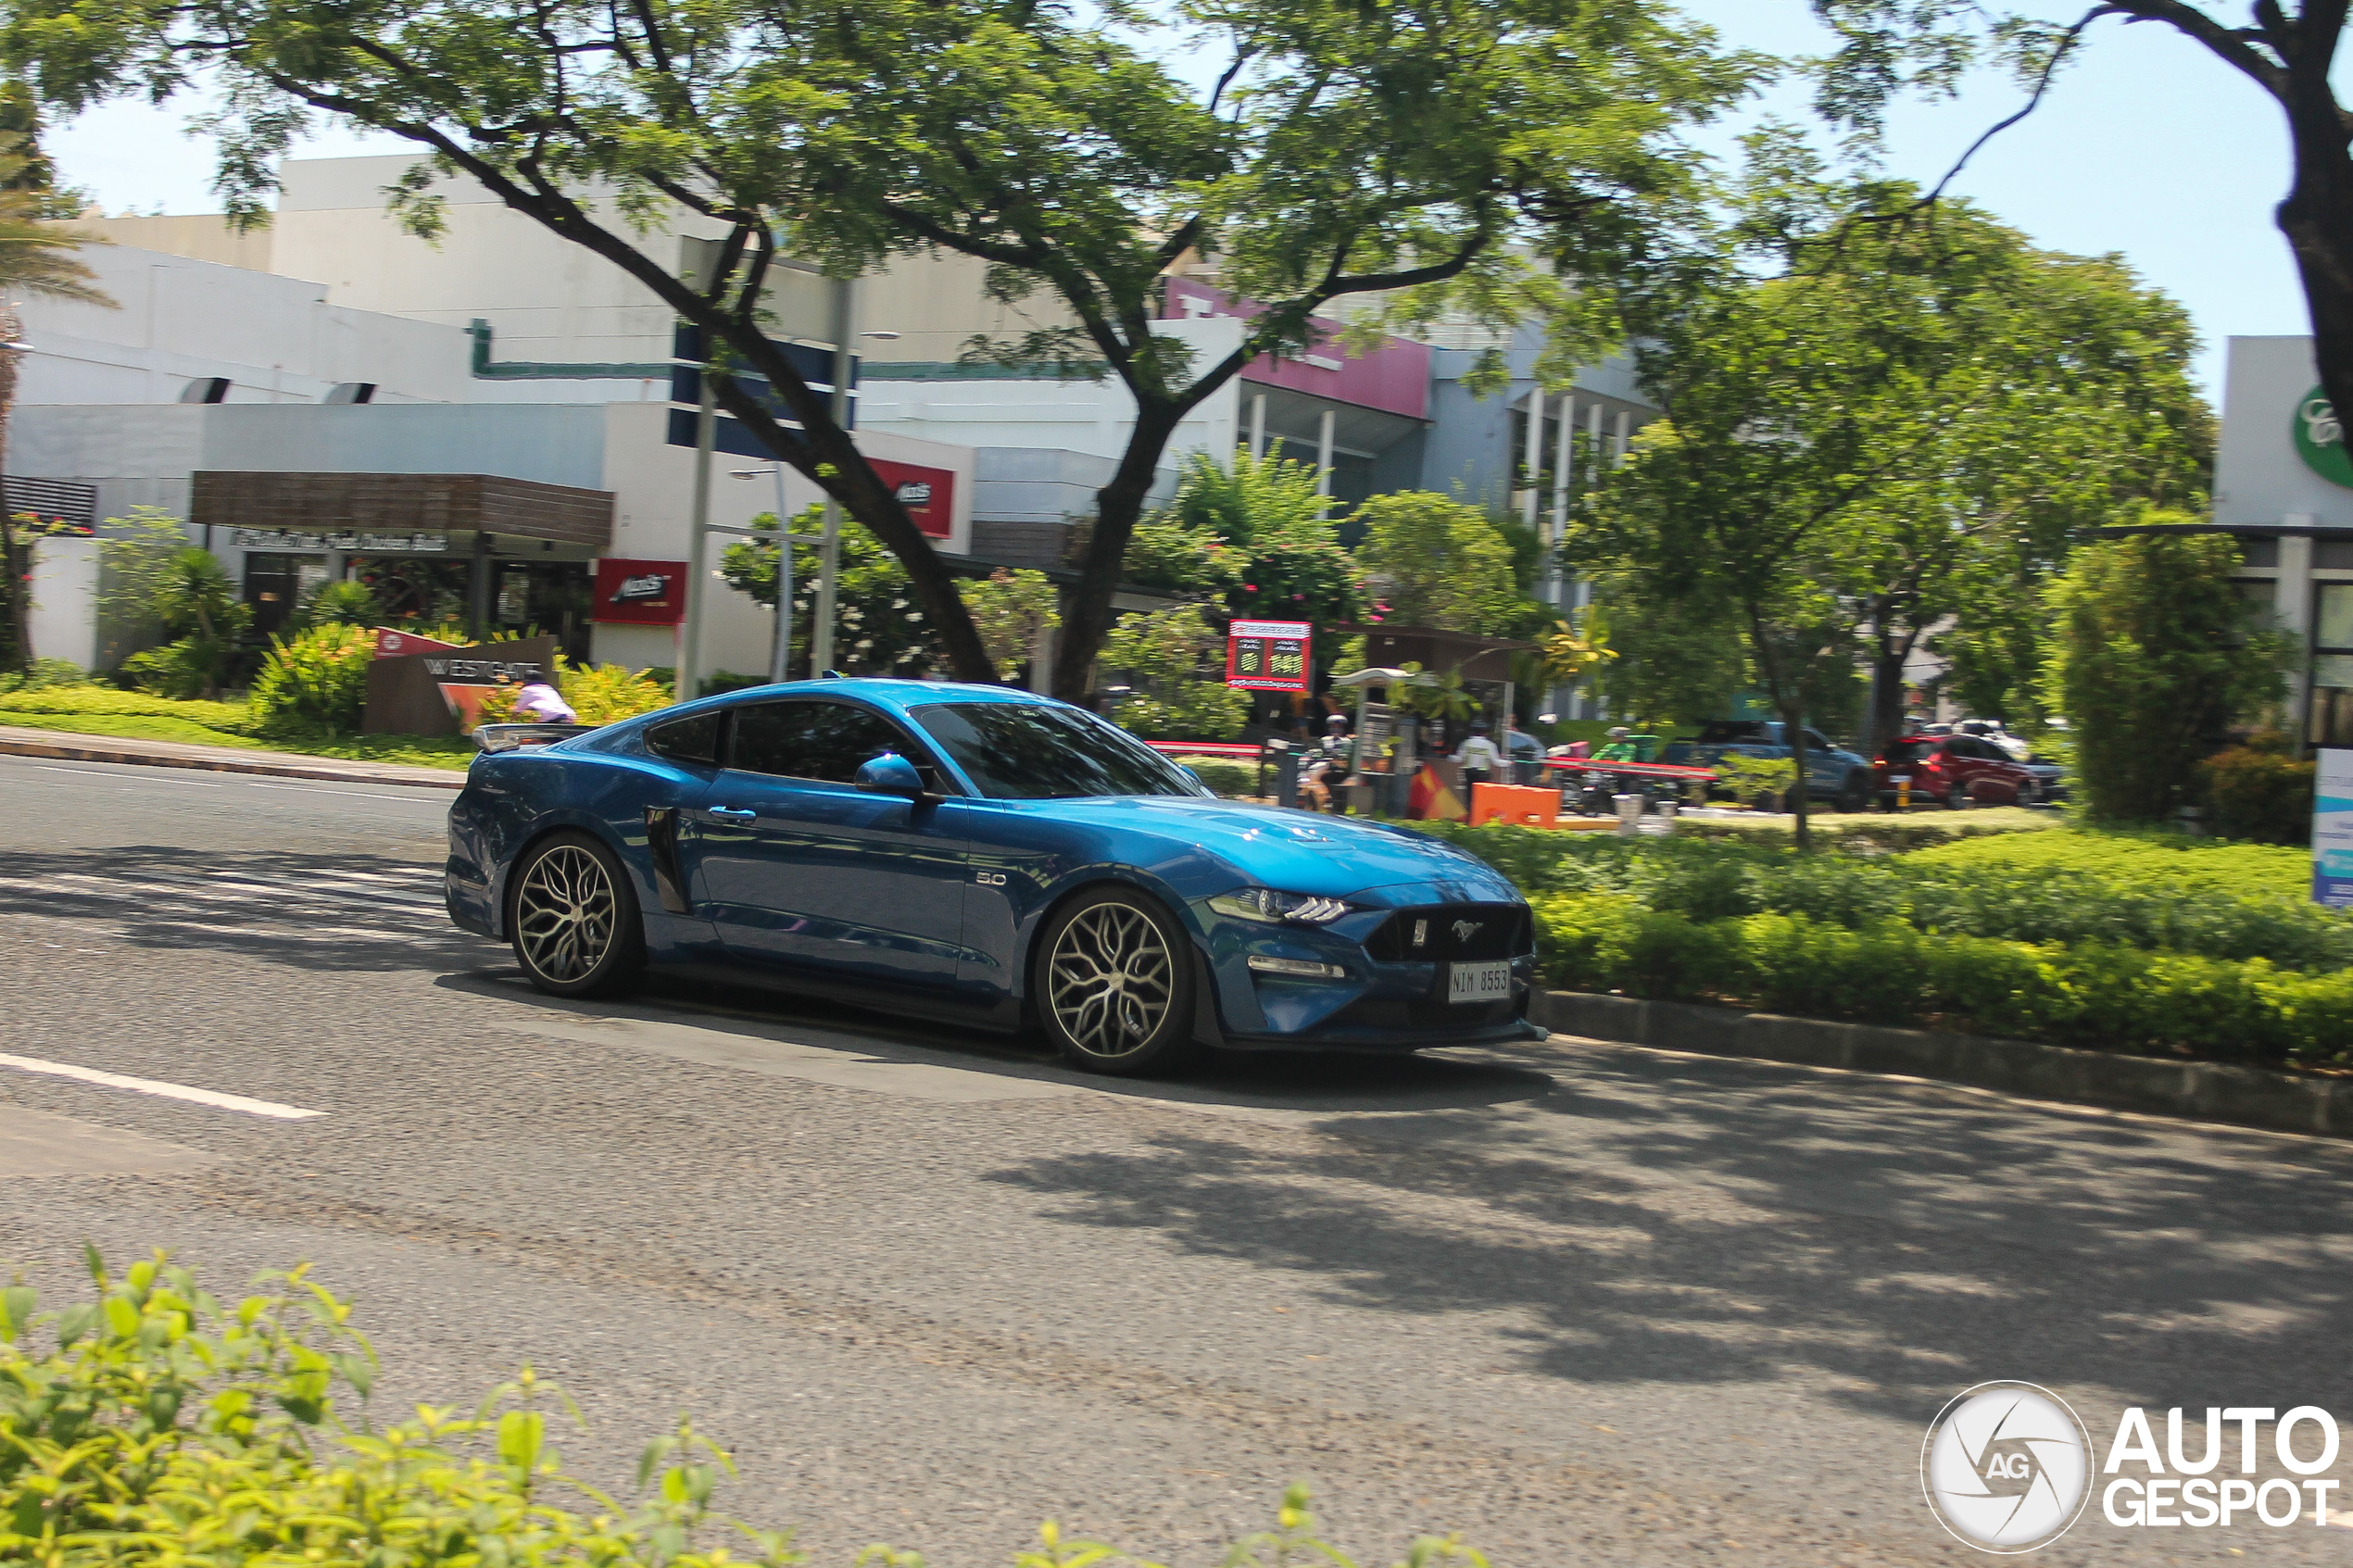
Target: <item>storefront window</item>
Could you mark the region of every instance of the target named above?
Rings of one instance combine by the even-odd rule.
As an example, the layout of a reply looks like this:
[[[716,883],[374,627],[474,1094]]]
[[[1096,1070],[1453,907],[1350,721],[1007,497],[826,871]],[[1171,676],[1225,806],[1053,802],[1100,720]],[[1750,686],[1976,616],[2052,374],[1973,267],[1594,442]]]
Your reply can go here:
[[[2309,737],[2314,746],[2353,746],[2353,583],[2318,584],[2316,596]]]

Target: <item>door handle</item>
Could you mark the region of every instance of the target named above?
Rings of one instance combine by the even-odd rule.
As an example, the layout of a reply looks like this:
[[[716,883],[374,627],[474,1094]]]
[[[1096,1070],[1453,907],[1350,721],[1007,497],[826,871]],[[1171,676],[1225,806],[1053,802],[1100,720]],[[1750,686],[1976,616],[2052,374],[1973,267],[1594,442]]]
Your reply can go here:
[[[722,807],[713,807],[709,809],[709,815],[715,819],[730,822],[748,822],[757,819],[757,810]]]

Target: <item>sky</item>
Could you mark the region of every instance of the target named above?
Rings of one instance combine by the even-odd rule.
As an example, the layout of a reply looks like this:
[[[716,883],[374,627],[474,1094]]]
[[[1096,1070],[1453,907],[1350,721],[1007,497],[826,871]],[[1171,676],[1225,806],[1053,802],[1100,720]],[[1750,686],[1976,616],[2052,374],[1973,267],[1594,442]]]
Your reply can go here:
[[[2036,113],[1982,150],[1953,187],[2048,248],[2084,254],[2120,253],[2144,279],[2186,304],[2205,344],[2197,379],[2219,403],[2223,340],[2232,335],[2303,334],[2309,327],[2294,269],[2270,215],[2288,178],[2287,145],[2278,109],[2252,85],[2169,28],[2106,22],[2094,29],[2086,55],[2064,74]],[[211,144],[187,125],[201,101],[155,107],[107,105],[50,130],[44,138],[66,181],[90,189],[106,211],[214,212]],[[1972,78],[1956,101],[1902,105],[1890,119],[1889,172],[1931,183],[1978,134],[2023,102],[2007,77],[1988,71]],[[1683,9],[1718,28],[1729,44],[1785,56],[1822,50],[1828,44],[1803,0],[1683,0]],[[332,130],[311,139],[297,157],[405,150],[397,139]],[[1757,111],[1803,117],[1805,90],[1793,85],[1775,92]]]

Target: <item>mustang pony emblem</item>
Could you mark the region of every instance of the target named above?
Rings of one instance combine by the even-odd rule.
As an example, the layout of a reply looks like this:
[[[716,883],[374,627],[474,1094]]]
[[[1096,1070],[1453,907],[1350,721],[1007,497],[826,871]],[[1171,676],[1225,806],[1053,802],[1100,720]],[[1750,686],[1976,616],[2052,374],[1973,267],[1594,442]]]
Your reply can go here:
[[[1458,942],[1466,941],[1481,928],[1481,923],[1464,920],[1459,920],[1453,924],[1452,929]]]

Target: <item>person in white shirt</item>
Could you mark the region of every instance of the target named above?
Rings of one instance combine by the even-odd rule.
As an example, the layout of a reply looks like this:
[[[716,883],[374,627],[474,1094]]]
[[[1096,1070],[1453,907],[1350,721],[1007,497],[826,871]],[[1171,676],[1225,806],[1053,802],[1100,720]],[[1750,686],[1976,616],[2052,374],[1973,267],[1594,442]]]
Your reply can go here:
[[[1452,759],[1461,767],[1463,783],[1466,790],[1477,784],[1491,783],[1503,759],[1500,751],[1489,736],[1487,724],[1481,722],[1473,724],[1471,733]]]

